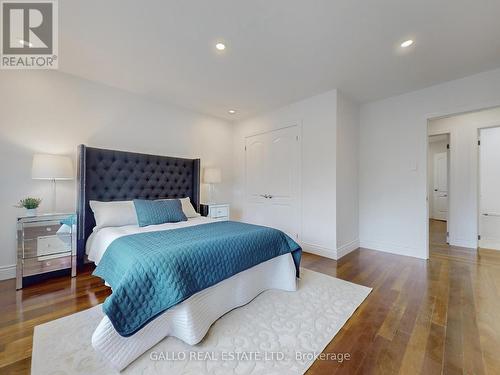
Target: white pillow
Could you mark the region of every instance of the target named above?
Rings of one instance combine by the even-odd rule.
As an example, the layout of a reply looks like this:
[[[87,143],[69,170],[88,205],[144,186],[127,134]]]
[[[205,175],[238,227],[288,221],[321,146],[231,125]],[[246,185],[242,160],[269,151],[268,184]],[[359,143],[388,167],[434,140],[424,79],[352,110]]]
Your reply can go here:
[[[94,214],[96,225],[95,230],[101,229],[105,227],[117,227],[129,225],[138,225],[137,217],[135,207],[133,201],[116,201],[108,202],[94,201],[90,200],[89,204]]]
[[[180,198],[182,209],[187,218],[199,217],[200,215],[201,214],[197,213],[190,201],[190,198],[188,197],[184,197],[186,198]]]
[[[107,227],[117,227],[129,225],[138,225],[137,217],[135,207],[133,200],[125,201],[116,201],[108,202],[94,201],[90,200],[89,204],[94,214],[96,224],[95,231]],[[188,197],[184,198],[180,198],[182,209],[187,218],[199,217],[201,215],[196,212]]]

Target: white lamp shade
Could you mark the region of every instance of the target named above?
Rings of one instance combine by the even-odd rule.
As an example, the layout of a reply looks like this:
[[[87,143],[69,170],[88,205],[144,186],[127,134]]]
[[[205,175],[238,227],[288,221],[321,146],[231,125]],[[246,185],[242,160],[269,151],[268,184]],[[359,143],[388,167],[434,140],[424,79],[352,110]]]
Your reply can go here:
[[[205,168],[204,170],[204,174],[203,179],[205,183],[212,184],[221,183],[222,180],[221,171],[219,168]]]
[[[67,156],[43,154],[35,154],[33,158],[32,171],[32,179],[51,180],[69,180],[73,179],[73,164],[71,158]]]

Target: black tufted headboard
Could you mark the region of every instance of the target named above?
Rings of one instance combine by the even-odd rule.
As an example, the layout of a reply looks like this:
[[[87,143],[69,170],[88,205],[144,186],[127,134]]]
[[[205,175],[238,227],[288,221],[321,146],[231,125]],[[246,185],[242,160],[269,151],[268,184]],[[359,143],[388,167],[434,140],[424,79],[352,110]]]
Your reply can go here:
[[[130,200],[139,198],[144,199],[178,198],[189,197],[195,209],[199,212],[200,196],[200,159],[187,159],[94,148],[80,145],[78,149],[79,158],[78,165],[78,201],[77,214],[78,218],[77,251],[78,266],[83,265],[85,253],[85,244],[95,225],[95,219],[89,205],[89,200],[112,201]]]

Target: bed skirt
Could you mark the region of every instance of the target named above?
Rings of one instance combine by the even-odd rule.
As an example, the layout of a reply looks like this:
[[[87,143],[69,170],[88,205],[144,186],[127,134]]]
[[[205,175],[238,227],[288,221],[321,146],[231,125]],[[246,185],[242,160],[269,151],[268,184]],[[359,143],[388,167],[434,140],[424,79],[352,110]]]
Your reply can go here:
[[[270,289],[278,289],[288,291],[295,291],[297,286],[296,279],[296,270],[292,255],[288,253],[267,261],[235,275],[195,294],[181,303],[169,309],[131,336],[127,337],[120,336],[115,330],[110,320],[105,316],[96,329],[92,337],[92,346],[106,361],[112,367],[120,371],[167,336],[174,336],[190,345],[194,345],[201,341],[213,323],[220,317],[233,309],[248,303],[263,291]]]

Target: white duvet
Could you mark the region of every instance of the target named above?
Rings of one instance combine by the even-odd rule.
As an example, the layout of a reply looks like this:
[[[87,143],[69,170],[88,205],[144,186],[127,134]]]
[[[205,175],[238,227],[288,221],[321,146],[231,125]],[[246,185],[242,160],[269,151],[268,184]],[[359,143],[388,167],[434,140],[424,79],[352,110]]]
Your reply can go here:
[[[146,351],[168,336],[174,336],[191,345],[195,344],[202,340],[210,327],[218,318],[233,309],[248,303],[259,294],[268,289],[278,289],[290,291],[296,291],[296,272],[294,262],[291,254],[284,254],[248,269],[237,274],[197,293],[181,303],[169,309],[131,336],[123,337],[118,334],[112,325],[111,321],[105,315],[92,336],[92,346],[108,363],[112,367],[118,370],[122,370]],[[136,225],[105,228],[91,234],[87,242],[87,252],[89,259],[98,264],[109,245],[116,239],[123,236],[138,233],[173,229],[213,222],[215,220],[204,217],[195,217],[185,222],[164,224],[140,228]]]

